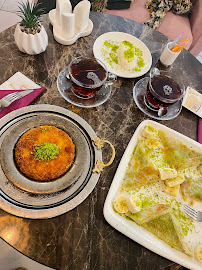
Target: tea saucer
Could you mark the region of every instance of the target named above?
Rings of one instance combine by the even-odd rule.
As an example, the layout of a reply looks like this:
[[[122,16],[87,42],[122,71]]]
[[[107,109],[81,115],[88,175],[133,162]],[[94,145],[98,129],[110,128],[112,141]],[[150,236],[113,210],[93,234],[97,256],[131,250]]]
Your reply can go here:
[[[68,67],[65,67],[59,74],[57,80],[57,86],[60,93],[65,100],[74,105],[80,107],[89,108],[96,107],[102,104],[107,101],[108,98],[110,97],[111,91],[112,86],[104,86],[97,92],[91,97],[86,97],[88,98],[81,97],[74,92],[71,81],[65,76],[68,74]]]
[[[149,79],[149,77],[145,77],[137,82],[134,87],[133,90],[133,97],[138,108],[147,115],[154,119],[159,120],[170,120],[176,117],[180,114],[182,107],[182,99],[169,106],[167,109],[167,113],[163,116],[158,116],[158,109],[154,109],[149,106],[146,101],[146,94],[147,86]]]

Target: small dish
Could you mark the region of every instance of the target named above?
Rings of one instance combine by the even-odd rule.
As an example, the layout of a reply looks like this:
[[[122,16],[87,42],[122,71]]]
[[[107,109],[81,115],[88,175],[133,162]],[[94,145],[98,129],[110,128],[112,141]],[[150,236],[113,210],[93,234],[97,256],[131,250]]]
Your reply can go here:
[[[182,107],[182,100],[180,100],[173,104],[168,107],[167,110],[166,114],[161,116],[159,113],[160,110],[159,109],[155,109],[153,108],[147,103],[146,96],[147,85],[149,81],[149,77],[145,77],[137,82],[134,87],[133,90],[133,97],[135,101],[136,104],[141,111],[150,117],[157,120],[169,120],[173,119],[179,115],[181,111]]]
[[[120,77],[127,78],[134,78],[139,77],[143,75],[150,69],[152,62],[152,57],[150,52],[148,48],[142,41],[135,37],[129,34],[121,32],[108,32],[98,37],[95,41],[93,47],[93,51],[95,58],[99,59],[100,61],[104,62],[107,67],[108,71]],[[131,71],[125,70],[119,65],[114,63],[112,64],[107,60],[107,56],[105,52],[103,54],[104,44],[105,41],[109,41],[117,45],[118,45],[123,41],[128,41],[130,42],[136,47],[142,51],[142,54],[145,65],[140,71]]]
[[[112,87],[111,85],[105,86],[105,85],[97,92],[91,97],[86,97],[88,98],[81,97],[75,92],[71,82],[67,77],[68,71],[68,67],[65,67],[59,74],[57,80],[57,86],[60,93],[65,100],[74,105],[79,107],[88,108],[96,107],[102,104],[107,101],[110,96]]]

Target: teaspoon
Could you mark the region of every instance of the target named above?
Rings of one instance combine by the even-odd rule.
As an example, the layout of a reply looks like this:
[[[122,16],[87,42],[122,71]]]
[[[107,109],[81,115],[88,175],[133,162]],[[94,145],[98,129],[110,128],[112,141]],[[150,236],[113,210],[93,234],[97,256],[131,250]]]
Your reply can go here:
[[[167,112],[167,108],[165,107],[160,107],[158,111],[158,115],[159,117],[163,117],[166,116]]]

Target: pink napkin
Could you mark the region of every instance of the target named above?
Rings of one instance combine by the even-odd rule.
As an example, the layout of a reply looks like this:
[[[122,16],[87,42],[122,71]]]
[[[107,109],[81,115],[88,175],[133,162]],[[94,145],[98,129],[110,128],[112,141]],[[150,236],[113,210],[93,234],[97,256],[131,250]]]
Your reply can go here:
[[[202,144],[202,118],[199,118],[198,131],[198,142]]]
[[[42,88],[34,89],[35,90],[31,93],[25,96],[20,99],[15,101],[12,103],[7,107],[3,108],[0,112],[0,118],[1,118],[12,111],[13,111],[20,108],[24,107],[28,105],[39,95],[47,88],[43,87]],[[25,90],[0,90],[0,99],[9,94],[15,92],[20,92]],[[27,88],[26,90],[28,90]]]

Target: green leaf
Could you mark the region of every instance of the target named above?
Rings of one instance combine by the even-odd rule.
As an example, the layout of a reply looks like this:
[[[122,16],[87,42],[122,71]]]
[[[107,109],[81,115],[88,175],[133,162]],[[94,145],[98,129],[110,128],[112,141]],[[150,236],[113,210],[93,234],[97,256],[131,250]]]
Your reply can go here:
[[[28,0],[27,1],[26,3],[22,2],[18,2],[19,6],[18,4],[19,11],[16,12],[17,15],[22,19],[21,24],[27,27],[28,28],[33,28],[39,24],[41,15],[44,14],[44,9],[42,8],[40,8],[41,3],[34,3],[34,2],[30,4]]]

